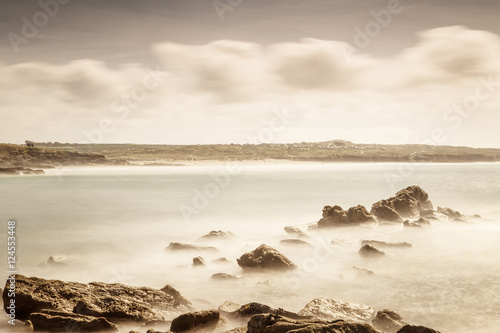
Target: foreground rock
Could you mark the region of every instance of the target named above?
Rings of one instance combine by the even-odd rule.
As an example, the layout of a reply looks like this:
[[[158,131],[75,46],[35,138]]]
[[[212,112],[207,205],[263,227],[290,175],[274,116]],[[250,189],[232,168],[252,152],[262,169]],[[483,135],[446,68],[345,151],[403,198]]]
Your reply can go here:
[[[373,328],[367,324],[345,322],[341,320],[333,322],[318,320],[295,320],[284,317],[271,314],[260,314],[252,317],[248,323],[247,328],[247,333],[284,333],[292,331],[294,333],[379,333]]]
[[[58,311],[48,310],[42,310],[42,312],[30,314],[29,319],[31,322],[35,331],[66,332],[118,332],[118,327],[102,317],[98,318],[90,316]]]
[[[280,271],[293,270],[297,268],[297,266],[285,256],[278,251],[271,247],[267,245],[263,244],[257,248],[253,251],[243,254],[237,261],[238,265],[245,270],[273,270]]]
[[[65,282],[57,280],[48,280],[34,277],[30,278],[22,275],[16,275],[16,319],[27,320],[32,313],[40,313],[45,309],[88,315],[96,317],[103,317],[111,321],[118,320],[129,320],[140,321],[163,320],[167,318],[172,318],[185,310],[175,305],[174,297],[162,291],[145,287],[132,287],[119,284],[110,284],[94,282],[87,284],[72,282]],[[4,310],[9,301],[7,289],[3,291]]]
[[[372,205],[371,212],[374,215],[381,221],[402,222],[402,218],[410,218],[419,217],[420,211],[432,210],[433,206],[427,193],[423,189],[418,186],[411,186],[396,193],[396,196],[385,200],[381,200]]]
[[[385,309],[378,312],[372,322],[373,327],[385,333],[395,333],[407,324],[400,315],[390,310]]]
[[[381,248],[411,248],[412,244],[411,243],[403,242],[388,242],[373,240],[362,240],[361,243],[362,246],[366,245],[370,245],[374,247]]]
[[[439,333],[441,332],[422,326],[421,326],[406,325],[400,329],[397,333]]]
[[[362,246],[358,252],[361,256],[366,257],[380,257],[385,255],[385,253],[383,251],[379,250],[373,246],[368,244]]]
[[[180,315],[172,321],[170,331],[175,332],[197,331],[208,332],[213,332],[218,326],[222,324],[220,315],[219,311],[215,310],[205,310],[207,311],[192,312]]]
[[[322,219],[319,220],[317,226],[319,228],[323,228],[345,226],[350,226],[362,224],[371,222],[375,222],[375,217],[368,212],[364,206],[358,205],[358,206],[349,208],[349,210],[345,211],[339,206],[325,206],[323,210]]]
[[[206,251],[217,252],[218,250],[214,247],[197,246],[197,245],[179,243],[175,242],[171,242],[168,247],[165,248],[166,251]]]
[[[368,306],[322,298],[317,298],[306,305],[298,314],[301,316],[309,316],[315,318],[326,320],[342,320],[363,323],[369,323],[375,315],[374,309]]]

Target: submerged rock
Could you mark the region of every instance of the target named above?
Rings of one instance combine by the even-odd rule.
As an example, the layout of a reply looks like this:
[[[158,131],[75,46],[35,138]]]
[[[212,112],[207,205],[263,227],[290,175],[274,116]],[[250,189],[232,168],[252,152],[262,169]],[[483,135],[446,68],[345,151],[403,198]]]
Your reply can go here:
[[[170,331],[175,332],[200,331],[205,332],[211,332],[215,330],[219,324],[221,319],[219,311],[215,310],[204,310],[206,311],[192,312],[184,314],[179,316],[173,320],[171,326]]]
[[[226,232],[220,230],[218,231],[212,231],[205,235],[199,238],[198,241],[203,241],[220,240],[224,240],[231,239],[235,237],[235,235],[231,232],[230,231]]]
[[[362,224],[364,223],[375,222],[375,217],[368,212],[364,206],[358,205],[358,206],[349,208],[348,211],[344,211],[340,206],[336,205],[337,206],[325,206],[323,210],[323,217],[318,221],[317,226],[318,228],[322,228],[344,226],[350,226]]]
[[[437,212],[445,215],[451,220],[462,218],[465,216],[458,211],[445,207],[439,207],[438,205],[437,210]]]
[[[31,313],[41,313],[45,308],[65,312],[70,312],[98,317],[103,317],[111,321],[118,320],[148,321],[174,317],[183,311],[183,307],[177,308],[173,297],[165,292],[156,289],[144,287],[132,287],[119,284],[110,284],[95,282],[87,284],[72,282],[65,282],[57,280],[49,280],[33,277],[28,277],[16,274],[16,318],[26,321]],[[4,290],[3,296],[4,308],[8,302],[8,293]]]
[[[175,242],[171,242],[168,247],[165,248],[166,251],[208,251],[217,252],[218,250],[214,247],[197,246],[197,245],[179,243]]]
[[[376,216],[381,221],[401,222],[403,218],[409,218],[418,217],[421,211],[428,210],[432,210],[433,206],[427,193],[421,188],[415,185],[406,188],[396,193],[395,197],[390,198],[385,200],[381,200],[373,204],[371,209],[371,213]]]
[[[202,267],[206,266],[205,260],[200,256],[193,258],[193,266],[198,267]]]
[[[379,333],[368,324],[354,323],[347,322],[342,320],[333,322],[318,320],[295,320],[288,318],[271,314],[259,314],[252,317],[248,323],[247,328],[247,333],[285,333],[291,331],[295,333]]]
[[[310,319],[311,317],[307,316],[303,316],[299,314],[285,310],[281,308],[275,309],[271,307],[264,304],[253,302],[254,303],[245,304],[235,311],[228,313],[228,316],[233,319],[243,321],[247,321],[251,317],[257,314],[262,314],[264,313],[277,315],[282,316],[293,319]]]
[[[284,246],[288,246],[295,247],[293,246],[304,247],[313,247],[311,244],[305,241],[298,239],[286,239],[280,241],[280,245]]]
[[[219,258],[215,259],[211,262],[218,264],[225,264],[232,263],[232,261],[224,257]]]
[[[317,298],[306,305],[298,314],[302,316],[309,316],[315,318],[326,320],[343,320],[364,323],[369,323],[375,315],[374,309],[368,306],[333,300],[324,298]]]
[[[278,251],[271,247],[267,245],[263,244],[257,248],[253,251],[243,254],[237,261],[238,265],[245,270],[278,270],[283,271],[288,270],[292,270],[297,268],[297,266],[285,256]]]
[[[52,256],[50,256],[46,263],[47,265],[52,266],[56,266],[63,267],[68,265],[64,262],[59,260],[57,260]]]
[[[373,327],[385,333],[396,333],[400,329],[407,324],[400,315],[390,310],[385,309],[381,311],[378,311],[375,317],[372,321]]]
[[[383,248],[411,248],[412,244],[411,243],[403,242],[388,242],[373,240],[362,240],[361,243],[362,246],[366,245],[370,245],[374,247]]]
[[[292,235],[293,236],[304,238],[309,238],[309,236],[303,231],[296,227],[292,226],[286,226],[285,228],[284,226],[284,231],[288,234]]]
[[[406,325],[400,329],[397,333],[439,333],[441,332],[422,326],[421,326]]]
[[[58,311],[48,310],[43,310],[38,313],[30,313],[29,320],[32,324],[35,331],[66,332],[118,332],[118,326],[109,322],[109,321],[102,317],[96,317]]]
[[[232,274],[224,273],[216,273],[211,276],[211,280],[218,281],[236,281],[240,279],[241,278],[237,276]]]
[[[353,270],[360,275],[364,275],[369,276],[375,275],[376,274],[372,271],[367,269],[361,268],[354,266],[353,265]]]
[[[385,255],[385,253],[383,251],[379,250],[373,246],[368,244],[364,245],[363,245],[358,252],[361,256],[368,257],[380,257]]]
[[[403,223],[404,228],[407,229],[423,229],[423,226],[418,223],[414,222],[409,222],[411,221],[407,220]]]
[[[173,297],[174,301],[174,307],[178,308],[182,311],[189,311],[194,310],[192,303],[173,287],[171,285],[167,285],[160,290]]]

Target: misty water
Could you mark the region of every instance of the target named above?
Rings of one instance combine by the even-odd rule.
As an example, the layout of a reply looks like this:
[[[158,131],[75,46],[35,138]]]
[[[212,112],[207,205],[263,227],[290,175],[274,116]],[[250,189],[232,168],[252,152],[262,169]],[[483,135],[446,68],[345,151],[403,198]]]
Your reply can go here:
[[[50,170],[43,176],[0,177],[0,218],[4,223],[0,248],[5,249],[8,218],[17,220],[18,271],[23,275],[82,282],[98,281],[161,288],[167,284],[173,285],[199,309],[215,308],[227,300],[242,304],[255,301],[297,312],[314,298],[321,297],[373,306],[375,310],[390,309],[400,314],[408,322],[427,326],[445,332],[498,332],[500,305],[500,164],[296,164],[292,165],[202,166],[89,168]],[[310,233],[309,242],[315,246],[309,249],[280,246],[279,240],[292,238],[283,231],[284,226],[294,225],[307,232],[307,225],[320,219],[323,206],[337,204],[345,209],[360,204],[370,208],[374,202],[393,196],[395,192],[410,185],[419,185],[428,192],[433,205],[449,207],[466,214],[478,214],[485,218],[471,223],[433,222],[433,228],[422,231],[403,230],[402,226],[340,228]],[[235,261],[238,257],[264,243],[277,248],[301,268],[295,272],[286,274],[244,274]],[[379,259],[364,259],[357,254],[362,239],[411,242],[411,249],[385,249],[387,255]],[[220,251],[214,253],[177,253],[164,251],[171,241],[214,246]],[[232,231],[236,239],[203,244],[196,239],[212,230]],[[211,274],[220,272],[245,276],[238,281],[222,283],[210,281]],[[191,267],[192,258],[200,254],[208,264],[204,269]],[[44,266],[50,255],[68,266]],[[374,276],[359,275],[352,266],[373,270]],[[211,261],[220,257],[231,259],[231,264],[216,264]],[[330,244],[335,239],[340,240],[343,245]],[[7,276],[4,269],[0,274],[2,281]],[[2,262],[6,264],[6,253],[2,253]]]

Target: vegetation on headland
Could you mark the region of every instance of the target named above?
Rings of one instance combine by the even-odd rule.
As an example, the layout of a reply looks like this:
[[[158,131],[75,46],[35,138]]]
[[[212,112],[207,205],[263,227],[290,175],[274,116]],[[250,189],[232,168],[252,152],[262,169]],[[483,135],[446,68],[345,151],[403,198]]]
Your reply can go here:
[[[337,140],[317,143],[273,144],[223,144],[201,145],[157,145],[135,144],[94,144],[48,143],[34,142],[34,147],[6,144],[0,144],[0,168],[25,167],[49,168],[57,166],[123,164],[129,162],[144,162],[149,164],[158,163],[164,164],[173,162],[194,161],[256,161],[273,160],[296,161],[333,162],[449,162],[495,162],[500,161],[500,149],[421,145],[416,144],[404,145],[356,144],[348,141]]]

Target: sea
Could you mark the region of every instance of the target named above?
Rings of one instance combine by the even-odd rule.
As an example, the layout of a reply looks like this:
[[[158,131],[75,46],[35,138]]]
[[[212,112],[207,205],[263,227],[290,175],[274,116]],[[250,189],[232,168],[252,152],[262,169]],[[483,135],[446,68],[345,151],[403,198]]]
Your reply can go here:
[[[0,277],[3,282],[8,275],[7,254],[8,221],[16,221],[16,270],[22,275],[86,283],[94,281],[160,288],[168,284],[174,286],[199,309],[216,308],[226,300],[241,304],[256,302],[297,312],[313,299],[320,297],[370,306],[376,310],[389,309],[398,313],[409,323],[430,327],[444,333],[499,332],[500,318],[500,163],[442,164],[360,164],[284,163],[250,164],[232,162],[221,165],[92,167],[47,169],[45,175],[0,176]],[[324,205],[339,205],[345,209],[362,204],[369,210],[373,202],[393,196],[398,191],[410,185],[419,185],[427,192],[434,206],[449,207],[471,216],[478,215],[469,222],[432,221],[432,227],[421,230],[404,229],[402,225],[349,227],[315,231],[307,228],[320,219]],[[238,257],[262,244],[272,246],[298,265],[299,270],[284,274],[245,274],[235,261]],[[358,255],[361,239],[411,243],[413,247],[404,249],[386,249],[384,257],[367,259]],[[286,246],[279,241],[295,237],[284,232],[284,226],[295,226],[310,235],[305,239],[312,247]],[[182,253],[165,250],[171,242],[176,242],[217,247],[217,252]],[[199,238],[214,230],[235,233],[233,238],[204,242]],[[228,273],[242,277],[234,281],[217,282],[210,279],[214,273]],[[0,326],[0,332],[15,332],[16,328],[7,324],[5,315]],[[201,255],[206,263],[205,267],[193,267],[192,258]],[[222,256],[230,262],[222,265],[213,261]],[[360,273],[354,266],[372,271],[373,275]],[[50,256],[60,265],[46,264]]]

